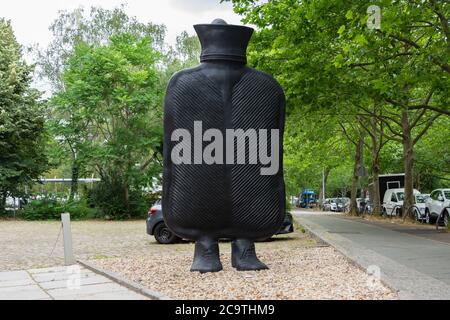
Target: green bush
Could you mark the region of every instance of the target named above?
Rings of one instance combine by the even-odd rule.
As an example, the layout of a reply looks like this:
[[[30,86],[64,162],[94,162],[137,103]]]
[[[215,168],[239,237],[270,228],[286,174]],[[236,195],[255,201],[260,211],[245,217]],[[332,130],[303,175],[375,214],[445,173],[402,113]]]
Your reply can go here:
[[[21,210],[20,215],[23,219],[30,220],[59,220],[62,213],[70,213],[72,220],[77,220],[97,217],[97,209],[88,207],[86,200],[75,201],[64,203],[60,203],[52,199],[45,198],[41,200],[33,200]]]
[[[95,208],[89,207],[87,202],[85,199],[81,199],[83,200],[68,202],[64,207],[64,212],[67,212],[71,214],[71,218],[75,220],[84,219],[90,219],[98,217],[99,211]]]
[[[111,181],[107,181],[103,180],[95,185],[88,193],[88,202],[89,206],[98,208],[100,217],[107,219],[119,220],[133,218],[142,218],[146,216],[149,205],[149,200],[145,198],[145,195],[139,190],[130,189],[128,193],[128,203],[127,203],[124,190],[126,190],[119,179],[114,179]]]

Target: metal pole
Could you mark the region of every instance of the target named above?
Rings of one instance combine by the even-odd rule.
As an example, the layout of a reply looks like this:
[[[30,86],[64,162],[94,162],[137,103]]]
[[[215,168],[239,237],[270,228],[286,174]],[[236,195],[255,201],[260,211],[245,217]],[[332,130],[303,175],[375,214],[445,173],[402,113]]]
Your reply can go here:
[[[61,213],[61,218],[63,231],[64,253],[65,266],[74,265],[76,262],[73,254],[72,239],[70,221],[70,214],[68,213],[63,213],[62,215]]]

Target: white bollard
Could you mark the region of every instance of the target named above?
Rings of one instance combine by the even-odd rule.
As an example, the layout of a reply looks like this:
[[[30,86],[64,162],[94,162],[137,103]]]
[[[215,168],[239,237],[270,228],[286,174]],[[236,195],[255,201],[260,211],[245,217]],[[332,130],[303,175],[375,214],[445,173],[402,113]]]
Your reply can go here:
[[[63,213],[62,215],[61,213],[61,217],[63,232],[64,251],[64,255],[65,265],[67,266],[74,265],[76,262],[73,254],[72,239],[70,223],[70,214],[68,213]]]

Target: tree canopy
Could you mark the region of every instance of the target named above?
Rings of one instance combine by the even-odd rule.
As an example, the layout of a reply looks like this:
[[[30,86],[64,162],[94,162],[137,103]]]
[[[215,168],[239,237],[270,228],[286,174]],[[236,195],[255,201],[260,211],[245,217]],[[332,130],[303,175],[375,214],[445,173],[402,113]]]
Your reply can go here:
[[[297,157],[301,164],[288,160],[293,154],[287,156],[287,171],[295,170],[297,174],[287,176],[288,184],[302,186],[305,180],[299,180],[301,167],[311,177],[311,170],[315,172],[316,182],[321,180],[321,171],[318,167],[326,168],[330,162],[337,164],[343,163],[327,156],[321,157],[315,155],[316,149],[327,149],[328,139],[320,139],[309,152],[306,147],[320,131],[326,135],[331,131],[353,143],[353,153],[358,151],[357,140],[363,139],[372,175],[376,176],[381,173],[405,172],[406,188],[405,205],[412,206],[412,189],[419,176],[430,182],[431,176],[425,177],[430,171],[421,166],[419,170],[412,170],[418,157],[414,152],[420,144],[420,156],[434,152],[429,143],[421,143],[421,139],[429,139],[428,130],[434,126],[441,128],[442,141],[449,141],[450,131],[445,129],[450,109],[449,94],[450,90],[449,65],[450,55],[448,18],[450,9],[449,3],[436,1],[338,1],[315,0],[307,1],[283,0],[276,1],[232,0],[235,11],[244,16],[244,22],[256,25],[257,31],[249,48],[250,62],[254,66],[274,74],[286,91],[288,116],[295,119],[295,124],[285,142],[288,150],[300,150]],[[442,163],[440,173],[435,175],[447,180],[449,161]],[[394,165],[387,160],[393,156],[385,151],[389,148],[402,158]],[[445,155],[449,153],[448,144],[443,143],[440,148]],[[303,135],[303,128],[310,127],[313,122],[315,127]],[[423,185],[428,192],[432,185]],[[325,121],[326,117],[332,117],[334,121]]]
[[[10,23],[0,18],[0,164],[0,210],[4,209],[5,200],[7,196],[19,196],[24,192],[23,187],[31,184],[47,169],[47,159],[45,151],[45,139],[43,107],[38,101],[39,95],[37,91],[31,88],[33,68],[25,63],[22,58],[21,48],[14,36]]]

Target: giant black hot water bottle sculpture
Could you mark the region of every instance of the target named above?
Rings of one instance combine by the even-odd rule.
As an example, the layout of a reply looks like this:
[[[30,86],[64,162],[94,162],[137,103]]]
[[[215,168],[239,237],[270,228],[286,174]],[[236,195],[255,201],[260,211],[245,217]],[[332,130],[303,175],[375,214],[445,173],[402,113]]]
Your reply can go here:
[[[232,238],[232,265],[239,270],[260,270],[268,267],[256,257],[254,240],[269,237],[278,231],[283,221],[285,212],[285,197],[282,162],[282,150],[285,100],[281,87],[271,76],[246,66],[246,51],[253,29],[243,26],[229,25],[219,18],[208,24],[194,25],[202,46],[201,62],[199,66],[176,73],[168,85],[165,103],[164,120],[164,157],[163,200],[162,204],[164,219],[169,228],[180,237],[195,240],[195,253],[191,271],[208,272],[220,271],[222,267],[219,257],[218,238]]]

